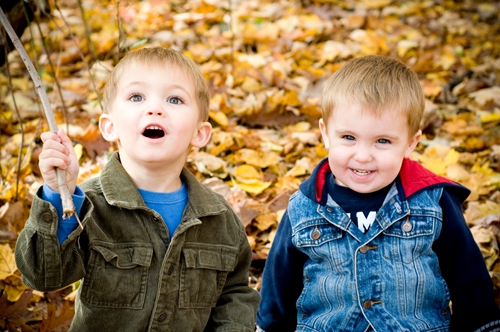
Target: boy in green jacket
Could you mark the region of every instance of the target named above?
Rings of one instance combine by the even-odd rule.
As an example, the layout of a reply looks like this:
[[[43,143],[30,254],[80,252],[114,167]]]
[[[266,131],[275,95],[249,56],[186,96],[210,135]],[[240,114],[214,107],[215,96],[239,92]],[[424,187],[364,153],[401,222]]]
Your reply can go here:
[[[251,261],[251,252],[243,225],[223,197],[200,184],[184,166],[190,147],[204,147],[211,136],[211,126],[208,120],[209,94],[206,82],[195,64],[180,52],[158,47],[142,49],[125,56],[112,72],[104,92],[105,108],[98,124],[105,140],[118,143],[119,152],[114,153],[100,176],[76,186],[79,164],[69,138],[61,129],[57,134],[46,132],[40,135],[44,143],[39,164],[45,183],[38,191],[33,202],[30,216],[18,239],[15,254],[17,265],[27,286],[42,291],[53,291],[82,279],[75,307],[75,315],[70,331],[134,331],[253,331],[256,312],[260,299],[258,292],[248,286],[248,271]],[[55,168],[66,169],[67,183],[84,229],[78,227],[76,218],[63,219]]]

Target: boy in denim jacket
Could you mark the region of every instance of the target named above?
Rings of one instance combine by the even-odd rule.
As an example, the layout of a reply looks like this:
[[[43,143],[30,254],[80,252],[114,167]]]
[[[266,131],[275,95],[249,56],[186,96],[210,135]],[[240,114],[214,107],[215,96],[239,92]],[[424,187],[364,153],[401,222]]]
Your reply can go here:
[[[280,224],[266,263],[261,288],[262,301],[257,316],[258,331],[350,331],[498,331],[500,327],[499,309],[494,300],[492,283],[481,254],[464,220],[461,205],[470,192],[465,187],[432,173],[408,158],[422,136],[419,126],[424,108],[424,95],[416,75],[401,62],[380,56],[367,56],[349,61],[328,80],[324,88],[322,106],[323,117],[318,124],[329,155],[316,168],[311,176],[290,199],[288,208]]]
[[[99,127],[104,138],[118,144],[119,152],[113,154],[101,175],[76,186],[79,164],[68,136],[61,130],[56,134],[47,132],[40,135],[44,143],[39,164],[45,183],[34,199],[30,216],[18,240],[15,253],[17,265],[27,286],[44,291],[56,290],[82,279],[75,306],[75,315],[70,331],[110,331],[254,331],[256,313],[260,298],[258,292],[248,286],[248,271],[251,261],[251,252],[243,225],[222,196],[201,185],[184,166],[190,147],[203,147],[211,136],[211,126],[208,120],[209,94],[206,82],[195,64],[180,52],[158,47],[139,50],[124,57],[112,72],[105,88],[105,109],[100,118]],[[68,185],[84,228],[79,227],[75,218],[63,220],[55,167],[66,169]]]

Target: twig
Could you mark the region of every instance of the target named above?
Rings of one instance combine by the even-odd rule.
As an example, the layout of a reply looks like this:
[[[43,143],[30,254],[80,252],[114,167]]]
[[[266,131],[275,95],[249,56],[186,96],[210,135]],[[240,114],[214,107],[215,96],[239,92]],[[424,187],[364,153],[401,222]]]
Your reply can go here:
[[[39,66],[38,62],[35,60],[39,57],[36,56],[36,49],[34,41],[34,35],[31,24],[32,23],[29,17],[26,6],[29,6],[29,10],[33,13],[35,23],[38,29],[39,35],[40,35],[43,49],[47,57],[48,62],[51,69],[53,78],[57,88],[57,91],[61,100],[62,106],[63,116],[66,127],[66,132],[69,132],[69,125],[67,119],[67,109],[65,105],[58,79],[53,64],[49,55],[49,52],[46,46],[45,38],[42,32],[38,19],[40,14],[38,9],[33,7],[30,3],[22,3],[25,16],[26,20],[28,23],[28,28],[32,37],[30,40],[33,50],[35,53],[34,62],[35,68]]]
[[[2,9],[0,7],[0,21],[4,27],[16,48],[20,54],[23,61],[26,66],[31,77],[34,82],[44,110],[50,131],[57,133],[58,128],[49,102],[41,80],[32,62],[10,23],[7,19]],[[67,218],[75,214],[75,207],[67,186],[66,179],[66,173],[63,169],[56,168],[59,189],[61,196],[63,211],[63,218]],[[77,219],[82,229],[84,229],[78,218]]]
[[[21,138],[18,155],[17,170],[16,183],[15,200],[17,201],[19,198],[19,181],[22,157],[22,154],[24,142],[24,129],[20,113],[17,104],[12,83],[12,79],[10,71],[8,55],[7,49],[5,49],[5,58],[6,72],[8,77],[9,87],[15,111],[19,120]]]
[[[59,97],[61,100],[62,109],[65,121],[66,127],[66,131],[69,132],[68,115],[67,108],[65,104],[64,99],[55,68],[51,59],[49,50],[48,50],[44,36],[38,20],[35,20],[36,25],[41,38],[42,46],[47,56],[47,60],[52,73],[52,77],[54,78],[54,82],[56,86]],[[32,36],[34,35],[33,33]]]
[[[59,13],[64,25],[68,31],[68,34],[70,38],[74,43],[77,49],[81,59],[84,64],[86,70],[89,75],[89,79],[93,89],[97,96],[98,100],[101,110],[103,109],[102,99],[95,82],[93,74],[91,73],[90,66],[72,32],[70,27],[58,5],[56,0],[54,0],[54,5],[56,9]],[[53,20],[56,27],[57,23]]]
[[[83,6],[81,0],[77,1],[80,10],[81,12],[82,18],[84,25],[85,33],[90,51],[92,55],[94,60],[97,60],[97,54],[94,46],[92,42],[91,37],[90,29],[88,25],[88,23],[85,17],[85,14]]]
[[[118,0],[116,4],[117,25],[118,31],[118,56],[122,55],[121,54],[122,48],[122,44],[124,44],[123,40],[124,36],[122,29],[121,16],[119,11],[120,5],[120,1]]]

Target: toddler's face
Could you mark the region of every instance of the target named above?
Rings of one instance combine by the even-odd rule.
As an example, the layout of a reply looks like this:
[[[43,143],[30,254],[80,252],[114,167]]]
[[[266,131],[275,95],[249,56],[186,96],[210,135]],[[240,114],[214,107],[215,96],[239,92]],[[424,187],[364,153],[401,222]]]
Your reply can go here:
[[[122,163],[125,159],[128,164],[143,165],[183,165],[189,146],[199,147],[206,144],[206,134],[210,135],[210,125],[206,122],[199,122],[200,114],[193,82],[183,70],[175,66],[167,65],[148,65],[137,63],[131,63],[123,72],[117,84],[116,96],[110,107],[110,113],[101,115],[100,127],[105,139],[118,142]]]
[[[399,173],[403,159],[408,157],[416,146],[421,135],[420,131],[413,136],[409,138],[409,130],[406,117],[399,112],[387,111],[378,117],[368,110],[364,111],[361,106],[355,104],[336,108],[329,119],[320,119],[320,129],[326,147],[329,151],[329,163],[337,183],[360,193],[370,193],[383,188],[392,182]],[[328,130],[323,121],[328,121]]]

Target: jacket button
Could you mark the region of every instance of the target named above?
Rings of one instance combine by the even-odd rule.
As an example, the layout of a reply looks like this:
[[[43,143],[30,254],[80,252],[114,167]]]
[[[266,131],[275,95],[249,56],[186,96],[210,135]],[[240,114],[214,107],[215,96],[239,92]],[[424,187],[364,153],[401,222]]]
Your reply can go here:
[[[167,315],[165,313],[161,313],[158,318],[159,323],[160,322],[163,322],[166,318]]]
[[[364,253],[368,252],[369,248],[365,245],[363,246],[359,249],[361,253],[366,254]]]
[[[363,307],[366,309],[370,309],[372,305],[372,302],[369,300],[367,300],[363,303]]]
[[[403,231],[407,233],[411,232],[411,231],[413,227],[410,221],[409,220],[408,218],[405,223],[404,223],[402,227]]]
[[[53,221],[52,214],[48,212],[46,212],[42,214],[42,220],[48,223],[52,222]]]
[[[317,240],[319,239],[321,235],[320,231],[316,228],[316,229],[312,231],[311,236],[311,237],[313,240]]]
[[[170,265],[168,269],[167,274],[170,275],[172,274],[174,269],[173,265]]]
[[[327,210],[327,211],[331,213],[333,210],[333,209],[328,207]]]

